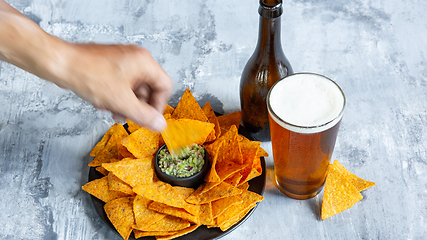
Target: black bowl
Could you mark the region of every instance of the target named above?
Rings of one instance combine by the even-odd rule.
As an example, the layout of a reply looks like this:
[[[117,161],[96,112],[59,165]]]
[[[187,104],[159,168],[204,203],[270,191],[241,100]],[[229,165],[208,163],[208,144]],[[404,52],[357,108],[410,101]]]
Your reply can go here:
[[[165,143],[162,147],[160,147],[156,154],[155,161],[155,169],[158,179],[162,181],[170,184],[173,186],[178,186],[191,188],[196,189],[203,183],[204,179],[210,168],[209,159],[209,155],[206,150],[205,148],[204,151],[205,151],[204,158],[204,163],[203,167],[200,171],[189,177],[177,177],[171,176],[161,171],[158,164],[158,156],[161,150],[167,147]]]

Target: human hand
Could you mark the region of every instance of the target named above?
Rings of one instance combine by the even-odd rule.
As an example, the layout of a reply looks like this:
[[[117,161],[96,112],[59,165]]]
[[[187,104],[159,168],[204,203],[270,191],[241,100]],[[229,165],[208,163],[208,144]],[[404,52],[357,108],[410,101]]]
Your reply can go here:
[[[147,50],[134,45],[72,44],[46,33],[36,24],[2,0],[0,0],[0,60],[9,62],[39,77],[71,90],[79,96],[93,104],[98,109],[103,109],[112,112],[114,118],[127,118],[140,125],[156,131],[160,131],[167,126],[162,114],[173,87],[171,79],[158,64]]]
[[[58,85],[70,89],[79,96],[93,104],[95,108],[110,111],[115,119],[121,119],[128,118],[138,124],[159,132],[166,127],[166,122],[162,114],[173,88],[172,80],[170,78],[152,57],[148,50],[139,47],[135,45],[112,45],[90,44],[66,44],[62,51],[66,59],[62,73],[56,72],[57,80],[52,80]]]

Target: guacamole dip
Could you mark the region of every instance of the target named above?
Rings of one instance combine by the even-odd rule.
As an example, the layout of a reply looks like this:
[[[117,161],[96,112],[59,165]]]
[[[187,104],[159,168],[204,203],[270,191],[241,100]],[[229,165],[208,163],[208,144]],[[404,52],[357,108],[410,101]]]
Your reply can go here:
[[[203,168],[204,164],[204,156],[205,152],[203,147],[195,144],[194,145],[183,148],[180,149],[178,155],[174,156],[165,148],[161,150],[158,156],[158,164],[161,171],[171,176],[178,177],[189,177],[199,172]]]

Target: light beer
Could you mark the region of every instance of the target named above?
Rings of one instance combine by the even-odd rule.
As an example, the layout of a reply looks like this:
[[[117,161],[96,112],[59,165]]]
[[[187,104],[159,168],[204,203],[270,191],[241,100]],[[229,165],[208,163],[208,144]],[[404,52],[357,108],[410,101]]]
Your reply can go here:
[[[315,196],[320,192],[325,181],[328,165],[331,159],[345,104],[345,97],[339,86],[331,80],[323,76],[309,73],[301,73],[288,76],[275,84],[271,89],[267,97],[267,106],[269,114],[270,129],[273,152],[276,182],[279,189],[288,196],[297,199],[307,199]]]

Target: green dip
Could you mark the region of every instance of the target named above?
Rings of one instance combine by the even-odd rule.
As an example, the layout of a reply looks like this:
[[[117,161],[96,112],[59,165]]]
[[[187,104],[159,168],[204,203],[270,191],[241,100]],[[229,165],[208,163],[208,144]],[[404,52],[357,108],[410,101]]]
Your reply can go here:
[[[199,172],[203,168],[204,164],[204,157],[205,151],[203,147],[195,144],[194,145],[179,149],[177,156],[173,156],[169,151],[169,150],[165,148],[161,150],[158,156],[159,157],[158,164],[161,171],[171,176],[178,177],[189,177]]]

